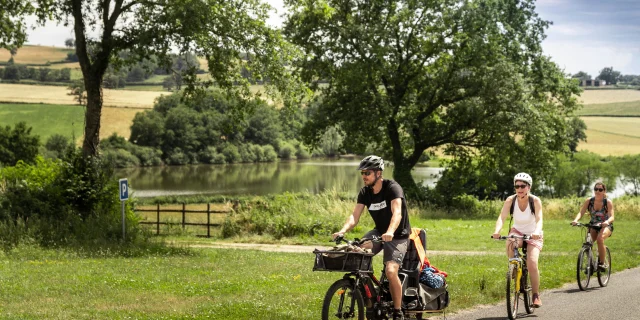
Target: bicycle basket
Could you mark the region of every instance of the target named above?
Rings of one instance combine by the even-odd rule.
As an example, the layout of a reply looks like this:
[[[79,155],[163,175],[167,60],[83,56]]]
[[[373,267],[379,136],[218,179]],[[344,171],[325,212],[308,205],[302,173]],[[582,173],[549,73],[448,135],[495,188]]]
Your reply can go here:
[[[373,272],[372,261],[374,254],[370,253],[333,251],[321,250],[316,250],[313,251],[316,255],[313,271],[325,271],[348,272]]]

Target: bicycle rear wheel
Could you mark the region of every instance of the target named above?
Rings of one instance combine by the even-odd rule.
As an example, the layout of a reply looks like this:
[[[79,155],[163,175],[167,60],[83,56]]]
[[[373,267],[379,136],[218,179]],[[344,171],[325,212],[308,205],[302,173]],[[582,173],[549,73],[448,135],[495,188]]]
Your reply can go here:
[[[527,314],[531,314],[534,312],[532,296],[532,288],[529,282],[529,277],[527,269],[523,269],[523,271],[520,285],[521,289],[521,292],[523,295],[524,306],[527,313]]]
[[[353,291],[353,283],[345,278],[337,281],[330,287],[325,296],[322,309],[322,320],[337,319],[353,319],[364,320],[365,318],[364,303],[360,290]]]
[[[593,272],[592,267],[592,262],[590,248],[584,247],[580,251],[577,262],[577,270],[576,275],[579,288],[583,291],[588,287],[590,281],[590,277]]]
[[[606,269],[602,272],[599,268],[597,273],[598,281],[601,287],[606,287],[609,281],[610,276],[611,272],[611,259],[610,252],[608,247],[605,247],[606,251],[605,256],[605,263]]]
[[[519,301],[519,290],[516,289],[517,281],[517,265],[513,264],[509,264],[509,268],[506,277],[506,297],[507,313],[510,320],[515,320],[517,316],[517,312]]]

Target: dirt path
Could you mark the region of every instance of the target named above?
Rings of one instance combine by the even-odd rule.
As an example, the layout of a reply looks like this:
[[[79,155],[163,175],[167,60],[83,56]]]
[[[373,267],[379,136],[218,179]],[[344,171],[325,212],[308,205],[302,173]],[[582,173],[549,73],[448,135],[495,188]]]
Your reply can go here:
[[[217,248],[238,249],[257,250],[273,252],[311,253],[316,249],[324,250],[332,248],[329,246],[318,246],[296,245],[263,244],[234,243],[214,242],[215,243],[203,244],[187,244],[187,246],[194,248]],[[470,251],[428,251],[429,255],[487,255],[485,254],[498,255],[503,254],[503,252],[492,252]]]

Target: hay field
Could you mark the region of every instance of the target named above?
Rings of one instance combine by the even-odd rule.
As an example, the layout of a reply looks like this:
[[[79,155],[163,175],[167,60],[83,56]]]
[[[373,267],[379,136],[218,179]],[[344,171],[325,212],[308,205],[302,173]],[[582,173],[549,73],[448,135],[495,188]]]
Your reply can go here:
[[[60,47],[36,46],[30,45],[26,45],[18,49],[17,53],[14,57],[14,62],[20,64],[44,64],[48,61],[52,62],[66,60],[68,52],[69,53],[74,51],[72,50]],[[5,49],[0,49],[0,61],[8,61],[11,57],[10,52]]]
[[[626,117],[622,118],[616,117],[581,117],[586,124],[588,129],[586,130],[587,138],[587,143],[581,142],[578,147],[579,150],[585,150],[604,155],[612,155],[616,156],[628,154],[640,154],[640,118],[634,117]]]
[[[70,105],[74,104],[73,98],[68,95],[69,90],[65,87],[61,86],[42,86],[11,84],[0,84],[0,101],[5,102],[37,103]],[[152,108],[156,98],[163,94],[168,93],[147,91],[143,92],[137,91],[131,91],[103,89],[104,106],[138,108]]]
[[[84,131],[84,119],[85,111],[83,107],[76,105],[29,104],[0,104],[0,125],[5,126],[7,125],[12,126],[18,122],[25,121],[27,125],[32,127],[32,134],[39,135],[43,144],[52,134],[60,134],[69,137],[75,136],[76,143],[81,144]],[[135,114],[141,111],[140,109],[106,107],[102,108],[100,138],[103,139],[115,133],[126,138],[130,137],[130,127]]]
[[[613,103],[597,104],[586,104],[579,110],[575,113],[579,116],[584,116],[588,115],[591,116],[610,115],[619,116],[623,116],[630,117],[628,116],[639,117],[640,115],[640,100],[636,101],[624,102]]]
[[[587,104],[599,104],[616,103],[623,102],[640,101],[640,90],[584,90],[579,99],[582,103]]]

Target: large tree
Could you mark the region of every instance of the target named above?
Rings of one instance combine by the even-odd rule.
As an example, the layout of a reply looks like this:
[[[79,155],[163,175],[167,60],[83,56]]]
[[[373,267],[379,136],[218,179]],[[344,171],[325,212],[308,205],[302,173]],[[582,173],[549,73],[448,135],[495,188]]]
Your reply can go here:
[[[548,22],[540,19],[536,13],[533,0],[481,0],[477,1],[429,0],[327,0],[323,1],[285,0],[290,11],[283,32],[293,43],[299,45],[307,55],[299,65],[304,80],[318,84],[314,88],[322,93],[317,96],[320,104],[305,129],[306,142],[317,143],[326,128],[339,124],[346,135],[344,141],[345,147],[361,151],[368,147],[386,151],[393,163],[393,175],[406,189],[416,191],[416,186],[410,171],[426,153],[442,148],[457,161],[463,161],[471,156],[497,167],[502,163],[519,159],[523,168],[526,163],[539,163],[548,171],[552,164],[547,156],[565,148],[568,136],[565,131],[567,120],[577,106],[574,94],[579,93],[577,85],[566,78],[562,71],[543,54],[541,45]],[[536,150],[526,160],[517,154],[524,145]]]
[[[188,52],[206,58],[213,80],[203,83],[207,85],[215,84],[227,88],[235,88],[236,84],[246,82],[240,75],[241,67],[249,67],[255,77],[266,76],[282,89],[292,87],[285,84],[292,78],[284,76],[284,65],[291,53],[278,33],[264,23],[268,15],[269,6],[257,0],[156,0],[152,1],[138,0],[100,0],[94,1],[72,0],[0,0],[2,4],[0,11],[0,23],[8,28],[0,28],[0,47],[19,46],[25,41],[24,14],[35,12],[42,24],[48,19],[74,27],[76,52],[81,68],[87,95],[83,152],[88,155],[96,155],[99,141],[100,121],[102,106],[102,80],[110,65],[120,66],[154,57],[166,66],[171,67],[170,53],[184,54]],[[183,74],[191,93],[196,92],[196,68],[192,68]],[[240,56],[248,53],[253,58],[241,63]],[[118,53],[128,51],[127,59],[122,59]],[[248,89],[236,91],[248,94]],[[6,1],[13,6],[5,8]]]
[[[606,67],[599,71],[600,72],[597,78],[601,80],[605,80],[607,84],[616,84],[620,78],[622,74],[618,71],[614,71],[613,67]]]

